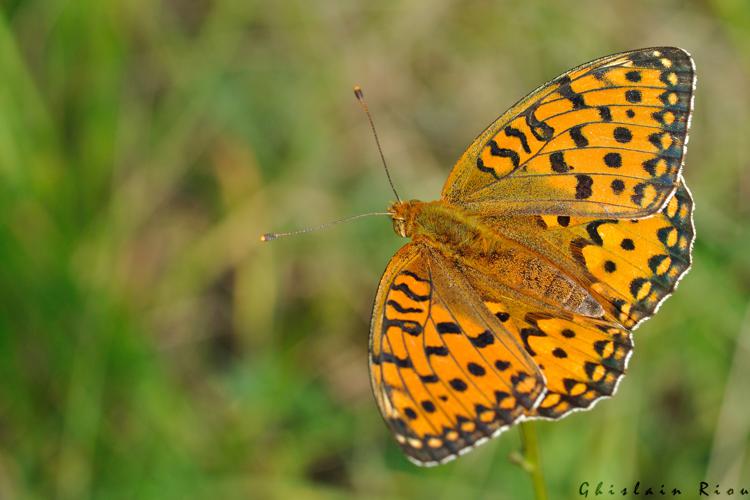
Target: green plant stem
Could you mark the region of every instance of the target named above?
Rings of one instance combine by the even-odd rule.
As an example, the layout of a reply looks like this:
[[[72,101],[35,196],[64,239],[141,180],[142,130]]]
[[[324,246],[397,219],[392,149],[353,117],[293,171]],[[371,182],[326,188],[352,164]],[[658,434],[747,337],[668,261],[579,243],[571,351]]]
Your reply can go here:
[[[535,500],[547,500],[548,498],[541,464],[537,434],[534,422],[528,421],[519,425],[522,442],[522,451],[526,467],[525,468],[530,474],[535,495]]]

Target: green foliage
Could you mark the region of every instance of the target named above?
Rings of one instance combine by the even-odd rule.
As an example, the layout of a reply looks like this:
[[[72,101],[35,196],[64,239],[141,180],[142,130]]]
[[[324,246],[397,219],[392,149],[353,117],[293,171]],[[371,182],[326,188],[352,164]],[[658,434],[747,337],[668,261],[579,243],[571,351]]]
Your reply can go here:
[[[679,487],[690,497],[701,481],[750,488],[746,387],[750,362],[750,160],[746,139],[750,133],[750,4],[739,0],[602,2],[594,0],[549,2],[387,2],[95,1],[17,0],[3,3],[0,21],[0,409],[0,498],[529,498],[532,490],[528,476],[506,457],[520,446],[516,430],[450,465],[424,471],[408,463],[392,441],[370,394],[366,357],[369,315],[378,277],[400,242],[386,219],[367,219],[322,233],[260,245],[258,235],[267,231],[293,229],[363,212],[383,210],[392,198],[365,120],[350,91],[354,83],[364,86],[399,192],[407,198],[436,199],[453,162],[482,128],[525,93],[570,67],[607,53],[651,45],[680,45],[694,54],[700,78],[685,176],[697,201],[695,267],[656,317],[637,331],[634,360],[617,396],[591,411],[537,426],[547,483],[552,498],[576,498],[580,482]]]

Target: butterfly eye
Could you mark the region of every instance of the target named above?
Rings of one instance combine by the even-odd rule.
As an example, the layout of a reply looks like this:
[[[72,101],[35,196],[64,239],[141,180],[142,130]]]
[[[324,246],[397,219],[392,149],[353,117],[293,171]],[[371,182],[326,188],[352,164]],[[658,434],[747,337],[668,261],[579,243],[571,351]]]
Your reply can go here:
[[[406,228],[405,219],[399,218],[394,217],[392,220],[393,224],[393,228],[396,234],[402,237],[406,237]]]

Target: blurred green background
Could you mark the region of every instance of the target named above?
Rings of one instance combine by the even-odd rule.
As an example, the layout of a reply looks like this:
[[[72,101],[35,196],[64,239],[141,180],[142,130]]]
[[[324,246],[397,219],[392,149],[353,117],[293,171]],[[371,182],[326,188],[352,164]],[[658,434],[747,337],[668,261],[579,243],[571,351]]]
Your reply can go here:
[[[428,2],[277,2],[201,0],[5,1],[0,6],[0,498],[531,498],[530,478],[507,458],[520,444],[516,429],[449,465],[432,469],[415,468],[402,456],[382,421],[370,391],[366,364],[369,317],[377,282],[390,256],[402,243],[386,218],[367,219],[319,233],[260,245],[259,233],[299,228],[353,214],[384,209],[392,198],[366,121],[350,90],[356,82],[364,87],[398,188],[406,198],[436,199],[453,162],[482,128],[525,93],[569,68],[607,53],[655,45],[679,45],[694,54],[698,70],[698,91],[685,176],[697,199],[695,266],[657,316],[637,331],[635,355],[617,397],[559,422],[538,424],[546,479],[552,498],[577,498],[580,482],[677,487],[690,499],[702,479],[726,488],[750,485],[750,461],[746,455],[750,428],[750,168],[750,3],[743,0],[498,2],[443,0]]]

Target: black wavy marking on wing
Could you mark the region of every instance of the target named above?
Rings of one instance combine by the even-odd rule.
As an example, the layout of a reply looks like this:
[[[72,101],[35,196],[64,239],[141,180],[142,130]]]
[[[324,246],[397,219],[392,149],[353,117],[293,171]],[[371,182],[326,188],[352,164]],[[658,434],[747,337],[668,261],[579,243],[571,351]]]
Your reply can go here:
[[[527,154],[531,154],[531,150],[529,146],[527,138],[524,132],[509,125],[504,128],[505,136],[510,137],[515,137],[519,139],[524,150]]]
[[[392,285],[391,284],[391,289],[396,291],[400,291],[412,300],[419,302],[424,302],[430,300],[430,295],[420,295],[411,290],[406,283],[401,283]]]

